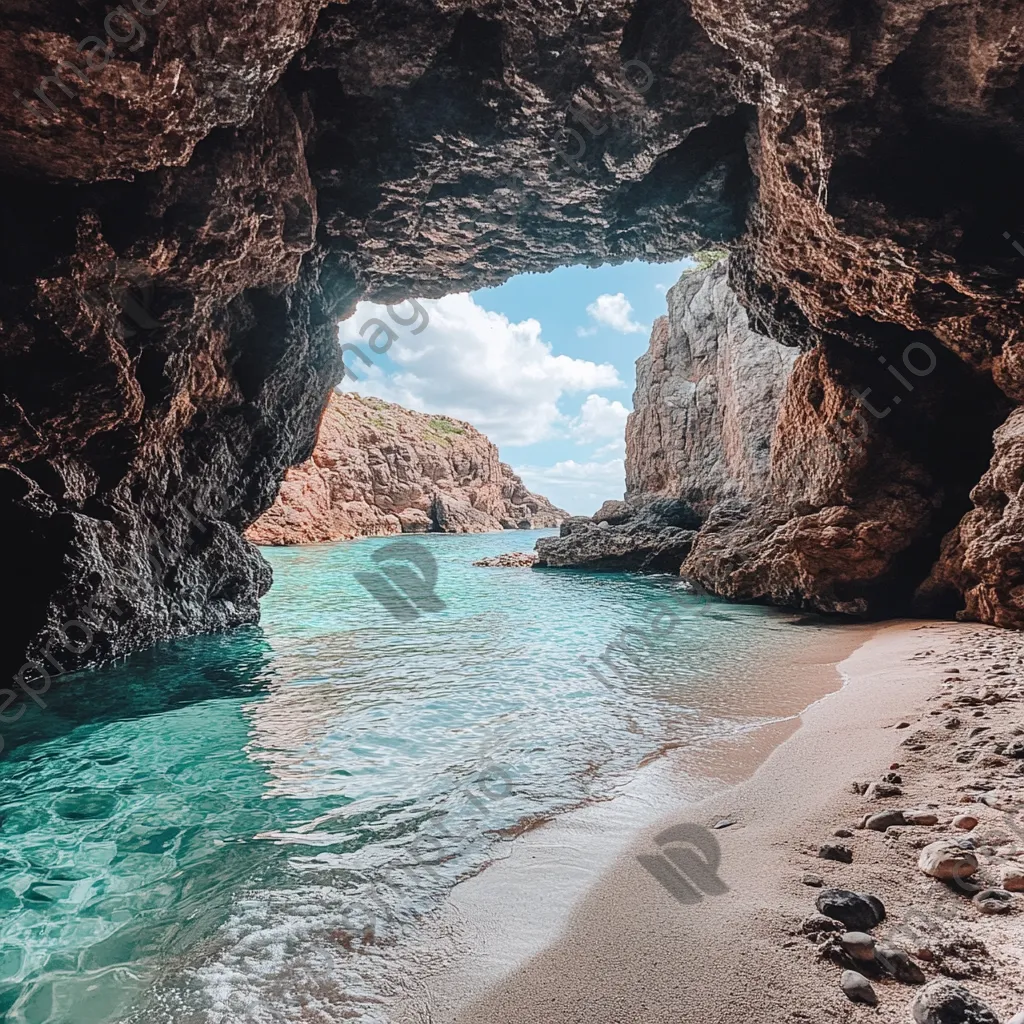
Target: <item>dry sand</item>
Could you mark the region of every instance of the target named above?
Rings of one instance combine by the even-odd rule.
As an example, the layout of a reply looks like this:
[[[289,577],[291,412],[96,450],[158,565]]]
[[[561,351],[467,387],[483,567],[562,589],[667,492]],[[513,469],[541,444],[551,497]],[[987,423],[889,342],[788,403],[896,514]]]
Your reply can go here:
[[[666,759],[630,795],[568,815],[514,841],[511,855],[455,889],[440,926],[449,940],[460,940],[463,953],[418,986],[392,1014],[395,1021],[472,1024],[632,1024],[865,1020],[909,1022],[914,987],[878,979],[879,1008],[850,1003],[839,989],[840,967],[819,955],[816,945],[800,933],[800,921],[813,911],[818,890],[801,883],[804,872],[820,874],[826,885],[873,893],[884,901],[889,918],[874,930],[877,937],[900,935],[903,947],[930,947],[934,959],[920,962],[928,977],[957,976],[1006,1021],[1024,1006],[1024,895],[1009,915],[983,917],[963,894],[923,875],[916,866],[919,847],[954,832],[951,817],[967,809],[982,821],[972,836],[1024,864],[1024,814],[1012,817],[979,801],[1004,802],[1024,787],[1023,761],[997,756],[993,744],[1024,735],[1024,639],[1018,634],[967,625],[906,623],[882,628],[840,665],[847,686],[806,710],[798,730],[785,722],[744,740],[740,764],[764,761],[748,781],[681,807],[665,818],[665,789],[671,787],[672,757]],[[729,889],[688,905],[681,904],[640,865],[636,855],[659,853],[652,836],[670,825],[690,822],[710,826],[726,817],[737,823],[712,833],[722,849],[718,876]],[[888,808],[920,808],[934,803],[939,825],[877,832],[856,828],[867,812]],[[876,781],[892,769],[900,775],[903,794],[880,800],[856,794],[850,783]],[[816,857],[821,842],[841,842],[854,848],[852,865]],[[982,855],[984,881],[998,877],[995,858]],[[834,838],[836,828],[851,829],[852,838]]]

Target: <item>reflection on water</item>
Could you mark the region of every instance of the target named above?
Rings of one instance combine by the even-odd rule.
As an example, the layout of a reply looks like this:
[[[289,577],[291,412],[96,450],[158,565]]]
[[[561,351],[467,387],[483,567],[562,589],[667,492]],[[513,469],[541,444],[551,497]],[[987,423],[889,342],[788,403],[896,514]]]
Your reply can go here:
[[[765,686],[765,660],[791,658],[804,636],[830,628],[757,608],[707,604],[682,592],[678,579],[471,567],[472,560],[513,547],[505,535],[422,538],[437,561],[441,611],[404,622],[389,616],[354,579],[384,540],[267,551],[276,576],[260,628],[167,644],[111,668],[70,678],[8,730],[0,771],[5,793],[0,839],[0,1007],[13,1022],[51,1023],[387,1020],[381,998],[398,985],[416,954],[417,921],[457,879],[479,869],[518,826],[610,791],[644,756],[668,742],[700,743],[799,710],[801,694]],[[516,535],[516,548],[531,547],[538,534]]]

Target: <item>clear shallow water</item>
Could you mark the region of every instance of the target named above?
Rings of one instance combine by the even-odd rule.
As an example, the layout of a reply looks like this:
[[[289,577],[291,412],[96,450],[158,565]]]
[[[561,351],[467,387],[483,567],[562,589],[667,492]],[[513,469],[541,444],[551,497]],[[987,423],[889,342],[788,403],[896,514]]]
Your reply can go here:
[[[394,538],[264,551],[276,573],[260,627],[164,645],[114,667],[70,677],[5,733],[0,819],[0,1011],[17,1024],[388,1020],[383,998],[402,986],[417,957],[417,923],[459,878],[479,870],[522,825],[611,792],[643,758],[672,741],[702,744],[775,718],[799,697],[765,685],[765,663],[792,660],[812,633],[835,629],[763,609],[706,602],[683,592],[677,579],[472,567],[473,559],[533,545],[539,533],[418,537],[436,559],[443,610],[400,622],[374,601],[353,573],[379,569],[370,556]],[[621,645],[609,663],[598,660],[610,643]]]

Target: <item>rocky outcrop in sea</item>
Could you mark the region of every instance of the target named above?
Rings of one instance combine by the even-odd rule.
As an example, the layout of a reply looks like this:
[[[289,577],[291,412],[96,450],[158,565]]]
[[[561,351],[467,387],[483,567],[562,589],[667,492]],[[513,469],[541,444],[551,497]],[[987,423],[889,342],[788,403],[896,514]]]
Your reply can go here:
[[[325,410],[314,452],[307,461],[288,470],[273,506],[247,531],[247,538],[256,544],[281,545],[323,542],[357,537],[426,532],[472,533],[510,529],[556,528],[569,515],[542,496],[531,493],[508,465],[500,461],[497,447],[470,424],[444,416],[421,414],[394,404],[349,393],[334,393]]]

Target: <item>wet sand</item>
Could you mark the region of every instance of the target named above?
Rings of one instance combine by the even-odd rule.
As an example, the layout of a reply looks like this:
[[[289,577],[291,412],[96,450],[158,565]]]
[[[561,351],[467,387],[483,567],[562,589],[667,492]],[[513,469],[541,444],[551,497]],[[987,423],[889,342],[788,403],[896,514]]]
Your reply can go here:
[[[812,705],[802,715],[703,751],[673,751],[647,769],[617,799],[574,812],[515,840],[506,857],[455,889],[437,928],[461,952],[415,985],[391,1014],[396,1021],[472,1024],[610,1024],[742,1021],[907,1020],[914,987],[878,980],[879,1008],[851,1004],[839,989],[840,967],[819,957],[815,945],[799,932],[819,890],[801,883],[804,872],[816,872],[828,884],[877,894],[890,912],[877,934],[895,933],[925,912],[935,934],[923,936],[939,954],[921,965],[929,977],[958,974],[1006,1020],[1024,1006],[1024,910],[1018,906],[1009,916],[982,917],[964,896],[925,876],[916,868],[918,847],[951,833],[950,817],[969,805],[1004,853],[1024,855],[1005,835],[1005,813],[979,802],[986,792],[1021,791],[1020,763],[981,750],[985,735],[969,740],[970,726],[1024,736],[1021,689],[1024,642],[1018,634],[965,625],[914,622],[884,626],[841,663],[845,687]],[[660,853],[653,836],[676,823],[712,826],[725,818],[736,822],[711,833],[722,849],[718,877],[727,889],[683,905],[636,858]],[[879,833],[856,828],[868,811],[935,804],[939,825]],[[850,782],[878,780],[898,762],[903,793],[877,802],[853,792]],[[970,708],[971,721],[935,728],[936,719],[956,717],[956,701],[977,701],[990,688],[999,700]],[[819,844],[832,841],[853,847],[852,865],[817,858]],[[839,685],[836,671],[821,663],[806,667],[821,693]],[[978,758],[956,760],[969,743],[979,746]],[[850,829],[852,838],[835,839],[836,828]],[[849,633],[850,647],[866,638]]]

